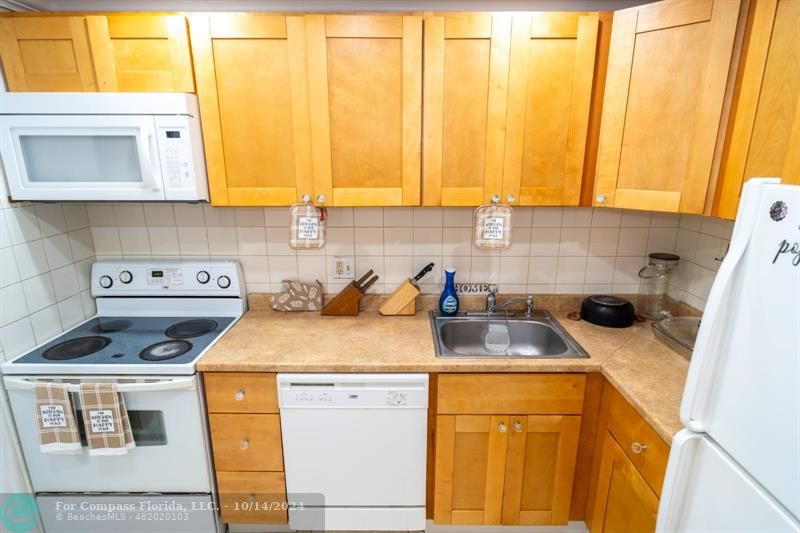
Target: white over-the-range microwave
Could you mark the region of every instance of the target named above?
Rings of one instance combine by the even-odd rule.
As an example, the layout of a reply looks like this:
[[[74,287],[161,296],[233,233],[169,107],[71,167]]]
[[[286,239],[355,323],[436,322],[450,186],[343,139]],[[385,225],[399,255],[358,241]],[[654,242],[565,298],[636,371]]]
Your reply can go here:
[[[6,175],[11,199],[18,200],[96,201],[203,201],[209,198],[198,107],[196,95],[182,93],[0,93],[0,156]]]

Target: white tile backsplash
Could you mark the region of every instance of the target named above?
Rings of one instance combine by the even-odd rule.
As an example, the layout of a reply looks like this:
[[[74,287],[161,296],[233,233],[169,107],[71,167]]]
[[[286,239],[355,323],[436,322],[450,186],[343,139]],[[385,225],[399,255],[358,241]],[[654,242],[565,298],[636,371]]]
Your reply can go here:
[[[119,233],[113,204],[54,203],[50,204],[20,204],[0,207],[0,322],[0,351],[6,359],[11,359],[58,334],[94,313],[94,301],[89,292],[89,270],[95,259],[94,241],[97,240],[108,254],[120,253]],[[90,218],[98,224],[96,239],[90,227]]]
[[[646,263],[646,254],[654,251],[679,253],[687,266],[677,273],[670,291],[677,297],[696,302],[704,300],[716,266],[713,256],[718,257],[732,224],[724,221],[707,222],[701,217],[611,209],[541,207],[514,209],[513,245],[503,252],[478,250],[472,245],[472,208],[329,208],[326,246],[321,250],[293,251],[288,245],[288,208],[223,208],[177,204],[140,205],[147,222],[149,249],[142,239],[135,243],[125,243],[129,234],[117,220],[121,215],[98,204],[91,204],[85,217],[91,220],[91,234],[96,255],[138,255],[231,256],[241,258],[249,292],[277,290],[282,279],[299,277],[303,281],[321,280],[329,293],[343,288],[349,280],[333,279],[333,257],[354,256],[357,276],[371,268],[382,277],[370,291],[391,293],[399,283],[433,260],[437,267],[420,285],[424,292],[439,292],[445,266],[456,266],[456,281],[499,283],[501,292],[614,292],[634,293],[639,290],[638,270]],[[68,225],[81,214],[63,212]],[[22,217],[32,233],[33,222]],[[73,246],[73,256],[76,260],[85,253],[76,254]],[[697,246],[702,234],[704,246]]]

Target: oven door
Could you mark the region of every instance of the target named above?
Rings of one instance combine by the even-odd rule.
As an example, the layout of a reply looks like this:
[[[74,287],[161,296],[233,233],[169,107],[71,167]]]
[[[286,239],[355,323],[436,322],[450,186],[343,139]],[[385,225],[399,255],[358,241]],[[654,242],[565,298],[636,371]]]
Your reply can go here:
[[[21,444],[35,492],[181,492],[210,493],[212,487],[209,450],[200,385],[197,377],[145,377],[133,379],[112,379],[71,377],[7,376],[4,378]],[[131,424],[136,447],[122,456],[89,456],[87,447],[79,456],[41,453],[35,414],[33,384],[38,380],[55,381],[69,383],[73,405],[79,412],[81,408],[77,392],[80,382],[115,381],[124,398]],[[82,438],[85,446],[85,438],[81,427]],[[80,413],[77,422],[82,425]]]
[[[0,117],[0,155],[4,163],[12,199],[20,200],[165,200],[165,195],[158,151],[154,117],[141,115],[122,116],[81,115],[10,115]]]

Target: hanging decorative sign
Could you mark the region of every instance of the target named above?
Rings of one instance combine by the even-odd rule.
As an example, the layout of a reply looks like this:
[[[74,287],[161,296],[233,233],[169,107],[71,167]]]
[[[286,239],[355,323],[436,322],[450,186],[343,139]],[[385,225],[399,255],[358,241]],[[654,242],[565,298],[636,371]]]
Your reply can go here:
[[[512,241],[512,218],[513,210],[510,205],[500,204],[498,195],[493,195],[491,203],[480,206],[474,212],[474,245],[480,249],[493,249],[500,250],[508,248]],[[509,202],[513,202],[513,197],[509,195]]]

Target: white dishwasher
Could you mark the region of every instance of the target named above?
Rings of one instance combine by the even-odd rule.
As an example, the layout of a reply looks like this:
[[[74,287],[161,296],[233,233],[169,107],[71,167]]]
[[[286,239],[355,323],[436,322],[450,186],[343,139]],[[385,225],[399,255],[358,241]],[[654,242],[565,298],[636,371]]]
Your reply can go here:
[[[425,526],[425,505],[428,381],[428,374],[277,374],[287,493],[289,502],[308,500],[311,504],[289,508],[289,527],[300,530],[423,530]],[[313,494],[321,494],[325,500],[314,505]]]

